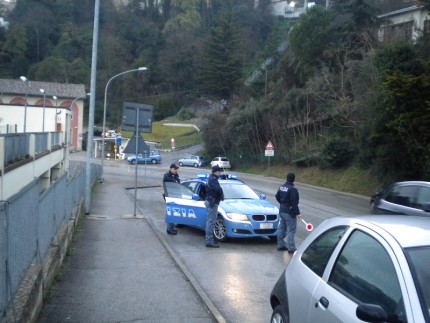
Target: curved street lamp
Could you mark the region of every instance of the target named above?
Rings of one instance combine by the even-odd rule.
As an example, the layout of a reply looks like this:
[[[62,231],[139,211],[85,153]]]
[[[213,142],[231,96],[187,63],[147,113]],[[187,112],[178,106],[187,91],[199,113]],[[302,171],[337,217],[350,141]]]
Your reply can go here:
[[[24,123],[23,132],[26,133],[26,129],[27,113],[27,109],[28,103],[27,105],[28,89],[29,81],[25,76],[21,76],[20,78],[25,84],[25,102],[24,119]]]
[[[86,97],[91,95],[91,93],[85,93],[87,94],[78,97],[74,99],[71,103],[69,108],[71,109],[72,108],[74,103],[78,100],[81,99],[86,98]]]
[[[104,179],[103,180],[104,170],[105,146],[106,118],[107,93],[108,88],[111,81],[118,77],[128,73],[147,70],[147,68],[145,67],[138,67],[140,68],[125,71],[115,75],[109,79],[105,86],[104,101],[103,119],[102,134],[102,144],[101,169],[100,182],[102,183]]]
[[[80,99],[86,98],[86,97],[91,95],[91,93],[85,93],[87,94],[74,98],[76,99],[73,99],[69,107],[70,111],[72,111],[73,106],[76,101]],[[72,113],[72,117],[73,119],[73,115]]]

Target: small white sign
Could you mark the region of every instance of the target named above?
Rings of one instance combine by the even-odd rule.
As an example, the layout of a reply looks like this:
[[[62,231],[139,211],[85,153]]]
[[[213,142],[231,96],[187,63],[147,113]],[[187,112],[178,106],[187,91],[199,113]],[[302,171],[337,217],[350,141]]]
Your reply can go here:
[[[273,157],[274,155],[274,150],[265,150],[265,156],[269,156]]]

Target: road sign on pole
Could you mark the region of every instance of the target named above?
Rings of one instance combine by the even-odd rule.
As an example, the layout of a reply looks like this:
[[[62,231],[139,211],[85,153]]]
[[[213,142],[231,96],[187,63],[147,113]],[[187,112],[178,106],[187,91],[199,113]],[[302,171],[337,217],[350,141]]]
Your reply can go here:
[[[269,140],[267,144],[266,143],[265,152],[265,156],[268,157],[268,171],[269,173],[270,163],[270,157],[274,157],[274,147],[273,143]]]
[[[267,149],[265,150],[274,150],[274,146],[272,142],[269,140],[268,143],[267,143],[265,148]]]

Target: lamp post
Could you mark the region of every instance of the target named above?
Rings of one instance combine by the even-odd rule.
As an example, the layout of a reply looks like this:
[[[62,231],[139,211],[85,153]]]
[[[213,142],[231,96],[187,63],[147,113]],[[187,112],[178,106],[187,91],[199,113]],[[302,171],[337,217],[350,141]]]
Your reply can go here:
[[[109,79],[105,86],[104,101],[103,119],[102,134],[102,148],[101,155],[102,153],[101,160],[101,171],[100,182],[103,182],[104,169],[105,141],[105,134],[106,114],[107,96],[107,92],[110,82],[116,78],[123,75],[128,73],[147,70],[147,68],[145,67],[138,67],[140,68],[125,71],[115,75]]]
[[[28,85],[29,81],[25,76],[21,76],[20,78],[25,84],[25,102],[24,119],[24,127],[23,129],[25,134],[26,132],[26,127],[27,111],[28,102],[27,104],[28,91]]]
[[[86,98],[86,97],[91,95],[91,93],[85,93],[87,94],[78,97],[74,99],[71,103],[69,107],[69,108],[72,112],[72,108],[75,102],[80,99],[85,98]],[[73,119],[73,114],[72,117]]]
[[[40,91],[43,95],[43,113],[42,128],[42,132],[44,132],[45,126],[45,105],[46,91],[44,89],[40,89]]]
[[[83,98],[87,98],[86,97],[91,95],[91,93],[86,93],[85,95],[81,96],[78,97],[74,99],[71,103],[70,108],[69,106],[70,110],[72,108],[74,103],[78,100]]]
[[[58,100],[57,96],[53,95],[55,96],[51,97],[55,100],[55,115],[54,119],[55,117],[54,124],[54,131],[56,131],[57,117],[58,112],[57,111],[57,98]]]

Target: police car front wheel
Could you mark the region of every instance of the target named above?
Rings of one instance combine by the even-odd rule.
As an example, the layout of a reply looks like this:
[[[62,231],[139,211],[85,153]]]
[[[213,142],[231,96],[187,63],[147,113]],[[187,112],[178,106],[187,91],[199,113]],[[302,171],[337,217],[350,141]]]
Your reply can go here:
[[[215,223],[214,232],[215,239],[222,242],[227,240],[228,239],[227,234],[227,229],[223,220],[222,217],[218,217]]]

